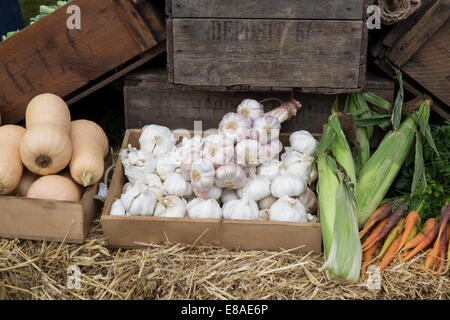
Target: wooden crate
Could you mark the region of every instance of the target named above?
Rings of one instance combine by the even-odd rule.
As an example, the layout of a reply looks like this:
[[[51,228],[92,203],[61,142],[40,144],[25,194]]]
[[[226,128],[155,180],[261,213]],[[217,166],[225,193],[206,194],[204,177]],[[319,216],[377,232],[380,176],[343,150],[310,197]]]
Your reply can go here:
[[[389,75],[396,76],[389,64],[400,68],[404,76],[404,87],[409,91],[418,96],[425,94],[432,95],[434,102],[431,108],[446,119],[450,119],[450,18],[450,0],[424,0],[422,8],[409,18],[395,26],[381,41],[372,45],[371,52],[375,56],[377,65]]]
[[[364,0],[282,0],[274,2],[273,0],[166,0],[168,73],[170,83],[208,87],[240,88],[253,89],[262,87],[266,90],[279,90],[285,88],[299,88],[304,92],[336,93],[362,90],[365,84],[365,75],[367,40],[367,30],[364,19],[365,5]]]
[[[308,252],[312,250],[316,252],[321,252],[321,234],[320,223],[304,223],[265,221],[258,221],[178,218],[167,218],[148,216],[109,216],[113,201],[121,196],[123,186],[126,181],[120,159],[116,165],[101,218],[102,228],[108,242],[113,247],[145,247],[145,244],[164,242],[168,240],[183,243],[209,243],[228,248],[238,248],[246,250],[273,250],[298,248],[298,252]],[[135,129],[130,129],[126,131],[122,147],[123,148],[130,144],[138,148],[141,130]],[[289,136],[284,134],[280,139],[285,139]]]
[[[11,38],[0,43],[0,111],[4,123],[13,123],[23,120],[28,102],[38,94],[48,92],[64,97],[71,103],[137,67],[165,50],[165,30],[163,21],[148,1],[141,1],[142,5],[136,9],[129,0],[72,0],[70,3],[26,28]],[[77,5],[81,11],[81,30],[70,30],[66,28],[66,21],[69,16],[65,9],[70,5]],[[111,74],[107,73],[114,69]]]
[[[126,128],[141,128],[148,123],[157,123],[173,129],[181,128],[194,130],[194,121],[202,120],[202,126],[204,130],[217,127],[224,114],[228,112],[236,112],[236,107],[245,98],[252,98],[260,101],[269,98],[276,98],[286,101],[290,99],[291,91],[280,92],[238,91],[213,91],[178,85],[174,85],[167,82],[167,72],[163,69],[145,69],[130,73],[125,78],[124,94],[125,102]],[[330,114],[335,96],[320,94],[310,94],[295,92],[294,98],[300,101],[303,105],[296,117],[284,123],[282,129],[286,132],[291,132],[302,129],[312,132],[322,132],[322,127]],[[394,92],[394,82],[385,75],[371,72],[367,76],[367,88],[392,103]],[[268,101],[264,103],[267,112],[270,108],[280,105],[277,101]]]
[[[59,201],[24,198],[25,197],[0,196],[0,238],[12,238],[38,240],[54,241],[74,243],[83,243],[88,233],[88,229],[92,221],[101,212],[101,202],[93,198],[98,193],[98,184],[87,188],[80,202]]]

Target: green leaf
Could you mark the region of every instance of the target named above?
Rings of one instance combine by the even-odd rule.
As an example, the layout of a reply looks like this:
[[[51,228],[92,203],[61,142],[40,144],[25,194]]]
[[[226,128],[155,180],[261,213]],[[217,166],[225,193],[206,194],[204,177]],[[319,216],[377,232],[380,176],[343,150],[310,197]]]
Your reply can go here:
[[[369,118],[361,119],[355,119],[354,121],[356,126],[361,127],[370,127],[384,123],[386,119],[388,119],[392,116],[388,115],[373,115]]]
[[[320,157],[330,148],[330,146],[334,140],[336,134],[329,124],[325,124],[323,127],[323,134],[320,140],[320,142],[317,148],[317,156]]]
[[[392,109],[392,107],[390,103],[386,100],[369,91],[363,93],[363,96],[366,101],[376,106],[384,109],[391,113]]]
[[[400,125],[402,109],[404,98],[403,82],[402,78],[402,74],[400,70],[392,65],[390,66],[395,70],[396,76],[397,79],[399,84],[399,88],[394,104],[394,109],[392,115],[392,120],[391,118],[393,129],[397,131]]]
[[[418,113],[413,114],[413,118],[417,123],[419,125],[421,134],[424,136],[428,143],[437,155],[439,155],[439,153],[434,142],[433,138],[431,134],[431,130],[428,122],[430,113],[430,104],[431,104],[430,100],[424,100],[420,105]]]

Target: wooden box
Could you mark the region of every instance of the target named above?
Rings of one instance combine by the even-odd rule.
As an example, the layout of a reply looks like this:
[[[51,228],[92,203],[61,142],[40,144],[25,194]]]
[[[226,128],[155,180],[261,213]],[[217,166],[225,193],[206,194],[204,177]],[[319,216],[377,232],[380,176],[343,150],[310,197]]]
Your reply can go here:
[[[133,72],[126,76],[124,89],[126,128],[141,128],[148,123],[156,123],[174,129],[181,128],[194,130],[194,121],[202,120],[202,129],[217,128],[218,124],[225,113],[230,112],[236,112],[236,108],[243,99],[248,98],[255,99],[259,101],[269,98],[276,98],[285,101],[289,100],[292,91],[279,92],[267,91],[213,91],[178,85],[174,85],[167,82],[167,72],[163,69],[146,69]],[[294,98],[302,103],[302,107],[294,118],[284,123],[282,129],[286,132],[291,132],[302,129],[317,133],[322,131],[322,127],[329,117],[335,96],[320,94],[311,94],[295,92]],[[367,75],[366,88],[392,103],[394,94],[394,82],[383,74],[371,72]],[[264,102],[267,111],[279,105],[278,100]]]
[[[371,45],[371,53],[375,56],[377,65],[388,74],[395,77],[395,74],[389,64],[396,66],[402,71],[404,79],[404,88],[418,96],[431,95],[433,99],[432,109],[446,119],[450,119],[450,15],[450,0],[423,0],[423,6],[406,20],[398,24],[378,42]]]
[[[88,233],[88,228],[93,220],[99,213],[101,209],[101,202],[93,198],[98,193],[98,184],[87,188],[80,202],[59,201],[24,198],[25,197],[0,196],[0,238],[12,238],[38,240],[54,241],[74,243],[83,243]]]
[[[0,111],[4,123],[14,123],[24,119],[26,106],[33,97],[41,93],[49,92],[63,97],[71,103],[117,78],[165,50],[165,30],[163,21],[148,1],[140,1],[141,6],[135,8],[129,0],[72,0],[70,3],[26,28],[7,40],[0,43]],[[70,16],[67,12],[68,6],[76,6],[80,7],[81,30],[68,30],[66,22]],[[114,69],[111,74],[107,73]]]
[[[321,252],[321,231],[319,223],[300,223],[288,222],[205,219],[177,218],[167,218],[148,216],[110,216],[109,214],[113,201],[121,196],[123,184],[127,182],[123,172],[123,167],[119,159],[116,165],[101,218],[102,228],[109,244],[115,247],[141,247],[151,243],[160,243],[166,241],[171,241],[190,244],[197,243],[209,243],[228,248],[250,250],[273,250],[298,248],[298,252],[308,252],[312,250],[316,252]],[[130,144],[138,148],[141,130],[129,129],[125,135],[122,148]],[[289,136],[283,134],[284,140]]]
[[[362,90],[365,84],[365,75],[367,40],[367,30],[364,18],[365,6],[364,0],[246,0],[166,0],[167,26],[167,49],[169,82],[176,84],[191,85],[207,87],[244,88],[248,89],[264,87],[266,91],[286,88],[299,88],[304,92],[336,93]]]

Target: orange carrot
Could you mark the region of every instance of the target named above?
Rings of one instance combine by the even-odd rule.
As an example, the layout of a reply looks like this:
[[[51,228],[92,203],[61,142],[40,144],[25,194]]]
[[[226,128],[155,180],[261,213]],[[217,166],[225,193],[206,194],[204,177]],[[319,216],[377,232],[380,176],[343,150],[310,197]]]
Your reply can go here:
[[[396,250],[400,250],[405,244],[410,233],[416,224],[420,222],[420,218],[419,214],[415,211],[411,211],[407,216],[405,222],[404,231],[401,237],[400,245]]]
[[[372,258],[379,246],[380,242],[381,241],[377,241],[376,243],[363,253],[363,260],[361,272],[361,276],[363,276],[368,266],[369,265],[370,265]]]
[[[382,260],[378,267],[379,267],[380,270],[382,270],[387,267],[387,266],[394,258],[400,243],[401,239],[401,235],[399,235],[389,247],[382,259]]]
[[[440,224],[436,224],[425,236],[423,240],[402,259],[402,263],[410,259],[416,255],[419,252],[424,249],[436,238],[439,228]]]
[[[423,227],[422,232],[419,233],[411,240],[404,246],[403,250],[406,250],[411,249],[418,245],[424,238],[426,233],[428,233],[437,223],[437,221],[433,218],[428,218]]]
[[[436,260],[439,256],[440,248],[440,239],[441,238],[437,237],[432,248],[427,255],[425,262],[425,269],[428,270],[432,270],[432,268]]]
[[[360,232],[360,238],[362,238],[370,229],[377,221],[376,222],[375,218],[382,213],[383,209],[387,207],[388,205],[388,203],[381,205],[378,209],[377,208],[369,218],[365,224],[363,228]]]
[[[384,227],[386,224],[388,220],[388,218],[386,218],[380,222],[375,228],[370,235],[366,240],[363,245],[364,246],[370,243],[379,233]]]

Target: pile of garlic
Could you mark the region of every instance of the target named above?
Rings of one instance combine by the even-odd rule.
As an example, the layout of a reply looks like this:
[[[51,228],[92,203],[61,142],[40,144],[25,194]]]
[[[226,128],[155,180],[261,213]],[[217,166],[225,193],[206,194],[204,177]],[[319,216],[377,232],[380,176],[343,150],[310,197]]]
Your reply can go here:
[[[279,118],[272,112],[264,114],[263,105],[254,100],[246,99],[238,106],[236,113],[229,113],[224,116],[216,132],[207,136],[196,135],[191,138],[183,137],[179,143],[172,131],[166,127],[153,124],[144,127],[139,142],[142,149],[138,150],[130,145],[119,154],[128,183],[124,185],[121,197],[115,200],[111,209],[110,215],[145,215],[149,216],[257,220],[291,221],[298,222],[316,222],[317,199],[315,194],[308,186],[317,179],[317,170],[313,163],[318,141],[308,132],[303,130],[292,133],[289,139],[290,147],[285,147],[280,159],[283,146],[279,139],[281,124],[286,118]]]

